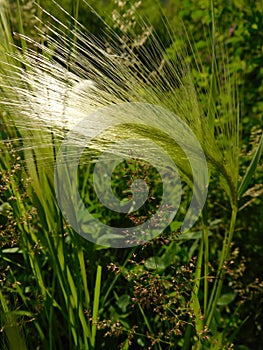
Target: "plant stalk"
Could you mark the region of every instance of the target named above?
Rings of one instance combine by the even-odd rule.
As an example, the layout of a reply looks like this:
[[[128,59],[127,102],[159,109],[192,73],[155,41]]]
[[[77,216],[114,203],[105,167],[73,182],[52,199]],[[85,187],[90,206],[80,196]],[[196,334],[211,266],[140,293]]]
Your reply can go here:
[[[235,226],[237,213],[237,205],[235,205],[232,209],[231,219],[229,231],[226,233],[223,244],[223,247],[218,268],[218,270],[215,282],[212,293],[210,299],[207,316],[206,323],[207,327],[211,327],[210,326],[212,322],[217,303],[220,296],[223,284],[223,279],[225,272],[224,265],[226,262],[228,258],[230,250],[232,240]]]

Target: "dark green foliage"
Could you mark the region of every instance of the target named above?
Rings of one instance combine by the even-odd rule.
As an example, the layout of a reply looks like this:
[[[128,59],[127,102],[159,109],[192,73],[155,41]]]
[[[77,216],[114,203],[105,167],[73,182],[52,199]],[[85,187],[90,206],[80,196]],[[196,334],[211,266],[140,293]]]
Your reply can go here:
[[[57,1],[93,34],[104,40],[114,40],[105,34],[105,25],[102,19],[107,19],[114,31],[121,35],[122,31],[129,35],[128,47],[140,57],[145,49],[153,53],[153,43],[148,41],[149,22],[162,43],[165,58],[176,67],[176,55],[178,51],[184,52],[186,62],[191,65],[195,83],[207,117],[214,111],[219,117],[224,114],[224,105],[228,105],[228,95],[222,96],[223,100],[210,104],[209,88],[215,95],[219,86],[213,86],[212,73],[227,70],[231,83],[236,85],[238,93],[234,98],[242,100],[240,129],[243,136],[240,152],[240,185],[255,154],[257,163],[247,177],[248,181],[239,201],[239,210],[227,261],[222,261],[222,271],[217,271],[223,253],[222,242],[229,229],[233,204],[219,187],[220,175],[212,170],[208,198],[202,217],[190,233],[180,235],[178,231],[186,209],[182,206],[176,218],[161,236],[143,246],[123,249],[105,248],[88,242],[73,231],[59,213],[54,197],[48,168],[45,183],[41,182],[41,176],[35,175],[39,182],[39,193],[32,184],[32,170],[25,161],[22,144],[11,140],[20,138],[20,132],[9,125],[9,114],[1,113],[0,196],[0,312],[1,332],[0,347],[12,350],[29,349],[82,349],[87,350],[114,349],[157,349],[215,349],[260,350],[263,342],[262,333],[263,286],[262,275],[263,254],[262,235],[263,230],[262,183],[263,178],[258,146],[262,132],[263,92],[262,44],[263,40],[263,4],[259,1],[213,1],[191,0],[144,1],[126,18],[136,1],[88,1],[103,18],[98,18],[81,1]],[[114,213],[101,205],[95,195],[92,184],[92,164],[83,156],[83,161],[79,168],[79,190],[84,201],[95,216],[106,223],[122,227],[131,226],[150,216],[157,210],[162,193],[159,173],[145,162],[125,161],[116,168],[113,177],[113,191],[119,199],[124,200],[131,194],[130,184],[137,178],[148,180],[151,196],[140,210],[124,216]],[[35,28],[35,15],[40,15],[44,22],[46,17],[31,1],[10,1],[12,30],[18,31],[21,24],[13,14],[20,2],[24,34],[40,40]],[[205,325],[205,315],[209,307],[206,292],[210,293],[223,275],[221,292],[216,301],[209,325]],[[63,14],[51,0],[39,0],[39,4],[63,22]],[[169,72],[160,55],[156,64],[161,77]],[[168,95],[178,88],[178,82],[169,77],[172,83],[162,87]],[[183,204],[188,203],[191,192],[184,182]],[[213,54],[224,60],[222,66],[214,66]],[[73,19],[67,23],[70,33],[76,23]],[[170,36],[168,22],[176,34],[177,40]],[[188,44],[181,40],[186,30],[189,35]],[[149,72],[155,77],[156,68],[149,64]],[[21,39],[15,36],[14,40],[19,46],[23,46]],[[50,202],[38,195],[43,191]],[[145,15],[146,19],[143,29],[140,21]],[[209,257],[205,253],[209,239]],[[219,139],[219,144],[224,146],[225,139]],[[200,72],[195,62],[202,68]]]

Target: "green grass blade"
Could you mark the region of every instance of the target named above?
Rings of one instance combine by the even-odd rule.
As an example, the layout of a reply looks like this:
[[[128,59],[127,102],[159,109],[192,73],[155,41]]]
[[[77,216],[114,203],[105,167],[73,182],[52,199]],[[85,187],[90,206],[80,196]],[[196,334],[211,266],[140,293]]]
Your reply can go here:
[[[148,329],[148,330],[152,335],[153,333],[152,329],[145,314],[141,305],[139,303],[138,305],[140,310],[143,317],[145,323]]]
[[[209,291],[208,284],[208,278],[209,270],[208,272],[209,264],[209,238],[208,240],[209,233],[207,220],[205,211],[204,210],[203,217],[203,232],[204,252],[204,316],[206,316],[208,300],[208,295]]]
[[[85,265],[84,254],[82,249],[81,248],[78,252],[78,256],[80,267],[81,272],[81,276],[83,283],[84,292],[85,296],[85,306],[87,309],[90,303],[90,296],[88,288],[87,277],[86,267]]]
[[[8,341],[9,349],[10,350],[27,350],[25,340],[21,332],[17,323],[17,319],[15,313],[11,312],[10,311],[4,296],[0,289],[0,298],[1,314],[1,329],[4,329]]]
[[[242,196],[246,191],[256,170],[258,164],[260,160],[263,150],[263,134],[262,132],[261,138],[258,145],[257,149],[249,166],[246,172],[238,189],[238,198],[241,198]]]
[[[195,327],[197,334],[203,331],[203,325],[201,309],[199,301],[198,294],[200,286],[200,281],[202,268],[203,248],[203,241],[201,241],[201,243],[197,261],[195,275],[194,277],[195,281],[194,287],[192,292],[190,304],[193,309],[195,317]]]
[[[20,2],[20,0],[17,0],[17,9],[18,13],[17,14],[19,26],[19,30],[20,34],[24,35],[24,28],[21,9]],[[26,52],[27,48],[27,45],[25,40],[22,36],[20,39],[21,46],[24,52]]]
[[[99,304],[100,296],[101,283],[102,267],[99,265],[98,264],[97,270],[95,286],[94,293],[93,311],[92,318],[92,323],[93,321],[92,328],[91,341],[92,349],[96,348],[95,347],[95,342],[97,326],[96,321],[97,323],[98,317]]]
[[[143,317],[145,323],[147,327],[149,332],[151,333],[149,334],[154,334],[152,329],[146,316],[141,305],[139,303],[138,305],[140,310]],[[158,346],[158,349],[161,350],[161,346],[159,342],[155,345]]]

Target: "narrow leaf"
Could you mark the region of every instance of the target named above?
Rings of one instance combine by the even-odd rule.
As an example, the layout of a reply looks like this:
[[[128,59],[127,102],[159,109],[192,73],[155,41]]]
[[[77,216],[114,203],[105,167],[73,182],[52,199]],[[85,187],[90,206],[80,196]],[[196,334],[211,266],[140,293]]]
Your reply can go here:
[[[91,342],[92,348],[95,348],[95,342],[97,326],[96,321],[97,323],[98,317],[99,303],[100,297],[101,279],[102,269],[100,265],[97,268],[96,280],[95,284],[94,297],[93,306],[92,325],[92,329]]]
[[[262,132],[261,138],[256,151],[252,160],[243,178],[238,190],[238,197],[241,198],[242,196],[246,191],[251,181],[251,179],[255,172],[258,164],[260,160],[263,150],[263,134]]]

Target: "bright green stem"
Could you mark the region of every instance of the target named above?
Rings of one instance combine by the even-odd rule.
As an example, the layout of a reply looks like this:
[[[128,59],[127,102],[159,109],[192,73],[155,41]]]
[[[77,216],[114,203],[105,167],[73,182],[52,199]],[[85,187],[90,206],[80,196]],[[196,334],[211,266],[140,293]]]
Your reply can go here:
[[[139,308],[144,319],[144,320],[149,332],[151,333],[149,334],[154,334],[152,329],[145,314],[141,305],[140,304],[139,302],[138,304]],[[159,350],[161,350],[161,346],[159,342],[158,342],[155,347],[156,348],[157,346]]]
[[[208,285],[208,272],[209,256],[209,252],[208,227],[206,215],[206,208],[204,208],[203,221],[203,232],[204,252],[204,314],[205,318],[207,314],[208,294],[209,290]]]
[[[229,230],[226,234],[224,239],[222,252],[221,255],[217,274],[215,282],[211,296],[210,301],[208,308],[208,316],[206,322],[206,326],[210,327],[214,314],[218,300],[220,296],[223,284],[223,278],[225,273],[224,266],[224,265],[228,258],[234,231],[236,221],[237,211],[237,206],[233,206],[232,211],[230,226]]]
[[[100,295],[101,283],[102,267],[99,265],[98,264],[97,270],[95,286],[94,293],[93,309],[92,322],[93,323],[92,325],[91,344],[93,350],[95,347],[95,342],[97,327],[98,316],[99,306]]]

